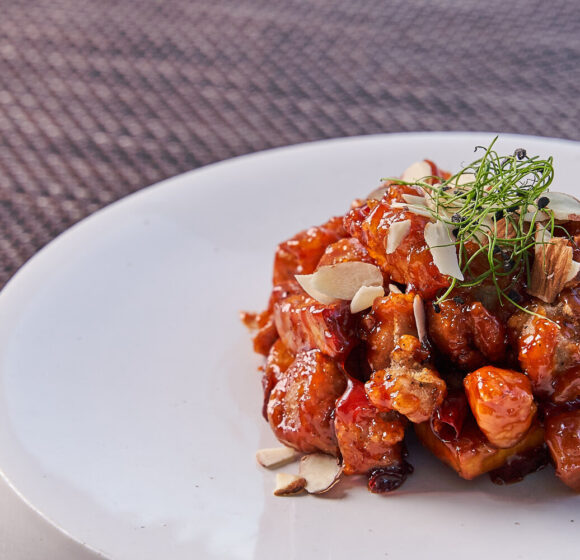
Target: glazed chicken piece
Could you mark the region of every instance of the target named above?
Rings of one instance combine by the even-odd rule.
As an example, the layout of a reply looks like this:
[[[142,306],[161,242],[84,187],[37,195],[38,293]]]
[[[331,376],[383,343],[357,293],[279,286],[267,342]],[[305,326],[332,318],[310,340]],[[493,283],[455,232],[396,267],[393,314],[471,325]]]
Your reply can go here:
[[[572,410],[563,412],[549,416],[546,422],[546,439],[551,455],[556,467],[556,474],[562,481],[576,491],[580,493],[580,410]]]
[[[262,385],[264,397],[263,411],[263,415],[267,420],[267,407],[272,389],[281,380],[283,375],[295,359],[295,355],[288,350],[280,338],[272,346],[268,354],[262,377]]]
[[[404,335],[399,339],[397,347],[391,355],[391,363],[387,368],[373,372],[365,387],[370,401],[380,410],[395,410],[408,418],[411,422],[418,423],[428,420],[443,401],[446,394],[446,384],[432,367],[421,365],[417,358],[423,351],[417,338],[411,335]]]
[[[441,274],[433,262],[430,250],[424,239],[424,229],[430,218],[399,208],[392,208],[391,202],[405,202],[400,196],[404,193],[416,196],[421,193],[416,187],[391,185],[382,201],[370,200],[364,205],[353,209],[345,217],[344,224],[348,233],[359,240],[381,269],[395,282],[408,285],[410,290],[418,293],[425,299],[432,299],[437,291],[450,285],[448,277]],[[410,230],[395,250],[388,254],[386,247],[390,228],[394,223],[410,220]]]
[[[370,256],[365,248],[356,238],[348,237],[335,242],[330,245],[325,249],[324,253],[320,259],[316,268],[347,262],[364,262],[372,264],[376,264]]]
[[[331,357],[341,357],[345,355],[355,342],[354,319],[350,312],[350,302],[340,301],[327,305],[323,305],[305,294],[296,294],[282,300],[274,305],[274,319],[277,331],[284,344],[291,352],[296,353],[316,348]]]
[[[364,474],[376,468],[391,467],[402,462],[400,442],[404,439],[406,420],[395,411],[381,412],[371,404],[366,395],[363,383],[357,380],[349,379],[347,390],[337,403],[335,421],[335,428],[339,447],[343,460],[343,472],[348,475],[355,474]]]
[[[544,441],[544,431],[538,421],[534,422],[521,441],[512,447],[503,449],[498,448],[491,444],[472,418],[468,418],[463,426],[460,436],[452,440],[444,441],[435,434],[429,422],[415,424],[415,432],[422,443],[438,458],[456,471],[462,478],[470,480],[482,474],[499,468],[505,464],[511,457],[536,450],[540,454]]]
[[[507,351],[507,336],[504,324],[493,314],[486,309],[480,302],[470,303],[458,302],[454,300],[447,300],[442,302],[437,310],[430,305],[427,311],[428,330],[430,337],[440,352],[464,370],[473,370],[487,363],[498,363],[505,359]]]
[[[377,298],[374,302],[371,310],[362,320],[363,337],[366,341],[368,363],[374,371],[388,367],[391,362],[391,356],[402,336],[407,335],[417,336],[417,329],[413,309],[414,293],[402,294],[390,293],[387,297]],[[426,351],[422,357],[423,361],[429,356]]]
[[[522,373],[511,370],[498,368],[491,366],[485,366],[467,375],[464,379],[465,390],[472,411],[478,425],[491,444],[501,448],[510,448],[518,443],[529,429],[536,412],[536,406],[533,399],[531,383],[528,377]]]
[[[296,274],[309,274],[313,272],[325,251],[327,246],[347,236],[343,226],[343,217],[336,217],[320,226],[310,228],[299,233],[290,239],[278,245],[275,255],[273,271],[273,284],[276,285],[286,281],[293,281]]]
[[[345,375],[333,360],[316,349],[298,354],[271,392],[267,409],[268,420],[275,435],[281,442],[302,452],[309,453],[318,451],[334,455],[338,455],[338,446],[334,428],[334,412],[337,399],[342,396],[347,384]]]
[[[580,293],[576,288],[563,291],[553,304],[545,304],[538,301],[528,306],[530,310],[545,317],[549,320],[521,311],[516,312],[508,321],[508,326],[510,338],[517,350],[520,366],[531,380],[534,393],[543,398],[552,396],[556,386],[560,385],[559,393],[562,391],[559,377],[574,368],[580,365]]]

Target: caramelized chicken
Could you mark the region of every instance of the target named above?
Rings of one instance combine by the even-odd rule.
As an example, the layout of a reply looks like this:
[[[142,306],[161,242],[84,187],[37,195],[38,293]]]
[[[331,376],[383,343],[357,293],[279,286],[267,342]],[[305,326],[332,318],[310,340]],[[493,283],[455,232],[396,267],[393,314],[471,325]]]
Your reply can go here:
[[[365,248],[357,239],[349,237],[335,242],[328,246],[320,259],[316,268],[347,262],[363,262],[375,264]]]
[[[392,355],[391,365],[385,369],[375,371],[366,385],[366,391],[370,401],[380,410],[395,410],[405,416],[412,422],[416,423],[423,422],[429,419],[435,410],[442,402],[446,393],[446,385],[433,368],[422,365],[417,361],[416,357],[421,351],[420,344],[417,338],[410,335],[404,335],[400,339],[397,347]]]
[[[372,405],[366,395],[363,384],[359,381],[350,379],[347,390],[337,403],[335,421],[335,428],[339,447],[343,460],[343,472],[348,475],[353,474],[363,474],[380,467],[388,467],[401,463],[401,442],[404,436],[406,420],[395,411],[382,412]]]
[[[314,271],[327,246],[346,236],[341,217],[337,217],[318,227],[313,227],[299,233],[292,238],[278,245],[275,255],[273,274],[273,284],[276,285],[286,281],[293,281],[296,274],[310,274]]]
[[[425,299],[433,297],[439,289],[447,287],[449,283],[448,277],[442,275],[434,264],[429,248],[424,239],[424,230],[429,218],[415,214],[402,208],[393,208],[390,202],[405,202],[400,197],[402,191],[407,190],[408,194],[418,195],[419,191],[413,187],[396,186],[389,189],[382,201],[370,200],[363,206],[354,209],[346,215],[344,222],[346,231],[361,242],[371,256],[381,268],[393,281],[408,285],[410,290],[417,292]],[[409,219],[411,225],[410,230],[394,252],[387,254],[386,245],[391,224]]]
[[[316,348],[331,357],[343,357],[354,344],[354,319],[350,312],[350,306],[348,302],[341,301],[328,305],[324,305],[304,294],[298,294],[287,297],[274,305],[274,319],[278,334],[288,349],[292,352],[296,353]]]
[[[508,320],[509,335],[517,349],[520,366],[529,377],[532,383],[534,393],[544,398],[552,395],[559,376],[570,369],[580,365],[580,300],[576,289],[563,292],[553,305],[537,302],[529,307],[537,316],[519,310]]]
[[[284,444],[306,453],[318,451],[334,455],[338,455],[338,447],[334,429],[334,412],[337,399],[343,394],[346,387],[346,377],[332,359],[315,349],[298,354],[293,362],[272,390],[267,407],[268,420],[275,435]]]
[[[562,481],[576,491],[580,493],[580,410],[572,410],[549,416],[546,422],[546,439],[551,455],[556,467],[556,474]]]
[[[500,448],[510,448],[517,444],[523,437],[530,427],[536,411],[530,380],[526,375],[512,370],[498,368],[491,366],[485,366],[467,375],[464,379],[465,390],[470,406],[478,425],[486,436],[490,443]]]
[[[446,300],[436,309],[430,305],[427,314],[429,334],[439,351],[464,370],[471,370],[490,362],[497,363],[506,357],[507,341],[505,326],[496,316],[488,311],[480,302],[468,303],[452,300]]]
[[[263,414],[267,420],[267,406],[271,392],[275,385],[281,380],[283,375],[295,359],[294,354],[290,352],[284,344],[281,339],[278,339],[271,348],[268,354],[262,378],[262,385],[264,397]]]
[[[478,427],[473,419],[469,419],[464,425],[460,437],[445,442],[435,434],[428,422],[415,425],[415,430],[421,442],[437,457],[456,471],[462,478],[470,480],[482,474],[498,468],[505,464],[509,458],[528,450],[540,449],[544,441],[544,430],[538,422],[533,423],[530,429],[521,441],[511,448],[501,449],[492,445]]]
[[[391,362],[391,354],[395,349],[400,338],[405,335],[417,336],[417,329],[413,309],[414,293],[403,294],[390,293],[387,297],[375,299],[372,309],[363,320],[363,336],[366,340],[368,361],[373,370],[383,369],[389,366]],[[425,352],[423,359],[428,356]]]

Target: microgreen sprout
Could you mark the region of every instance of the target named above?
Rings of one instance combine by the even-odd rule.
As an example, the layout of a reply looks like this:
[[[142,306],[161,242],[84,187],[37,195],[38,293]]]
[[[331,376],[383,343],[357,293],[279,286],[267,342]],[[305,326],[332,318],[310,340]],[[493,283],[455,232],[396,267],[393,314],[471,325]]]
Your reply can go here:
[[[499,155],[494,149],[497,138],[487,147],[478,146],[475,151],[484,150],[484,155],[448,178],[427,177],[411,183],[396,179],[387,179],[393,183],[420,186],[432,200],[428,207],[433,219],[446,223],[454,236],[458,251],[459,265],[465,279],[461,281],[453,278],[447,290],[434,301],[438,307],[456,287],[474,287],[488,281],[495,286],[500,303],[504,300],[519,308],[519,298],[514,286],[523,275],[529,280],[531,261],[530,251],[536,244],[536,224],[541,222],[548,232],[553,236],[555,225],[553,212],[548,208],[549,196],[548,189],[554,178],[553,158],[542,159],[536,156],[530,157],[524,149],[517,149],[511,156]],[[488,266],[484,267],[480,265],[482,259],[486,259]],[[474,271],[476,261],[478,265]]]

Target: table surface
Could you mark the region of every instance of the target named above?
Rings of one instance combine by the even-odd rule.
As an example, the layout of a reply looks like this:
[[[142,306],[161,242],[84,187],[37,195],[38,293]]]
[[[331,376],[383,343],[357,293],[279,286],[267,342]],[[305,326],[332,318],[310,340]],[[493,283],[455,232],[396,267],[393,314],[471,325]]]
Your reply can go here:
[[[472,0],[390,0],[162,0],[0,0],[0,286],[4,285],[26,260],[69,226],[107,204],[162,179],[218,160],[273,147],[333,137],[389,132],[429,130],[474,130],[523,133],[580,140],[580,11],[575,0],[490,0],[483,2]],[[0,556],[14,558],[36,558],[39,549],[45,558],[83,558],[80,547],[49,527],[4,486],[0,488]]]

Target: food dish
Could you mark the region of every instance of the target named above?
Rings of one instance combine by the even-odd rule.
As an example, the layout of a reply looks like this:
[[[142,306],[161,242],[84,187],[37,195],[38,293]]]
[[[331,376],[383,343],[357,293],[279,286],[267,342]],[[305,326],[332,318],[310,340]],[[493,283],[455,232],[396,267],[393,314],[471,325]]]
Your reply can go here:
[[[497,488],[484,479],[466,483],[411,442],[416,471],[398,492],[379,499],[358,483],[347,492],[339,486],[321,498],[273,498],[271,481],[253,461],[255,451],[276,442],[256,413],[262,405],[256,359],[248,351],[248,334],[237,318],[240,309],[264,306],[273,249],[279,240],[345,209],[352,197],[353,185],[364,194],[386,170],[406,167],[420,154],[430,154],[443,167],[453,169],[472,156],[464,146],[489,143],[491,134],[420,134],[354,138],[293,147],[230,161],[172,179],[111,206],[62,235],[19,272],[0,295],[0,467],[10,482],[31,505],[81,543],[118,560],[153,560],[171,553],[172,558],[282,558],[419,557],[428,542],[432,559],[488,558],[490,549],[479,545],[490,534],[504,558],[546,559],[555,551],[573,558],[577,550],[578,500],[546,470],[532,475],[518,485]],[[505,151],[524,145],[535,153],[555,156],[561,180],[575,176],[580,149],[577,143],[502,135]]]
[[[396,178],[387,179],[367,197],[355,200],[345,214],[305,230],[278,245],[274,257],[272,290],[267,309],[258,314],[243,313],[245,325],[255,330],[254,349],[266,357],[262,378],[264,393],[263,414],[279,441],[304,454],[299,477],[279,479],[276,495],[326,492],[344,475],[367,475],[369,491],[380,494],[398,489],[413,470],[407,459],[404,431],[412,426],[421,443],[468,481],[487,472],[499,484],[517,482],[553,461],[557,476],[573,490],[580,493],[580,201],[571,195],[550,190],[555,171],[552,158],[542,159],[521,148],[501,156],[494,148],[497,138],[487,147],[476,147],[483,155],[453,174],[442,170],[429,160],[418,161]],[[330,471],[325,484],[312,484],[313,471],[303,467],[317,460]]]

